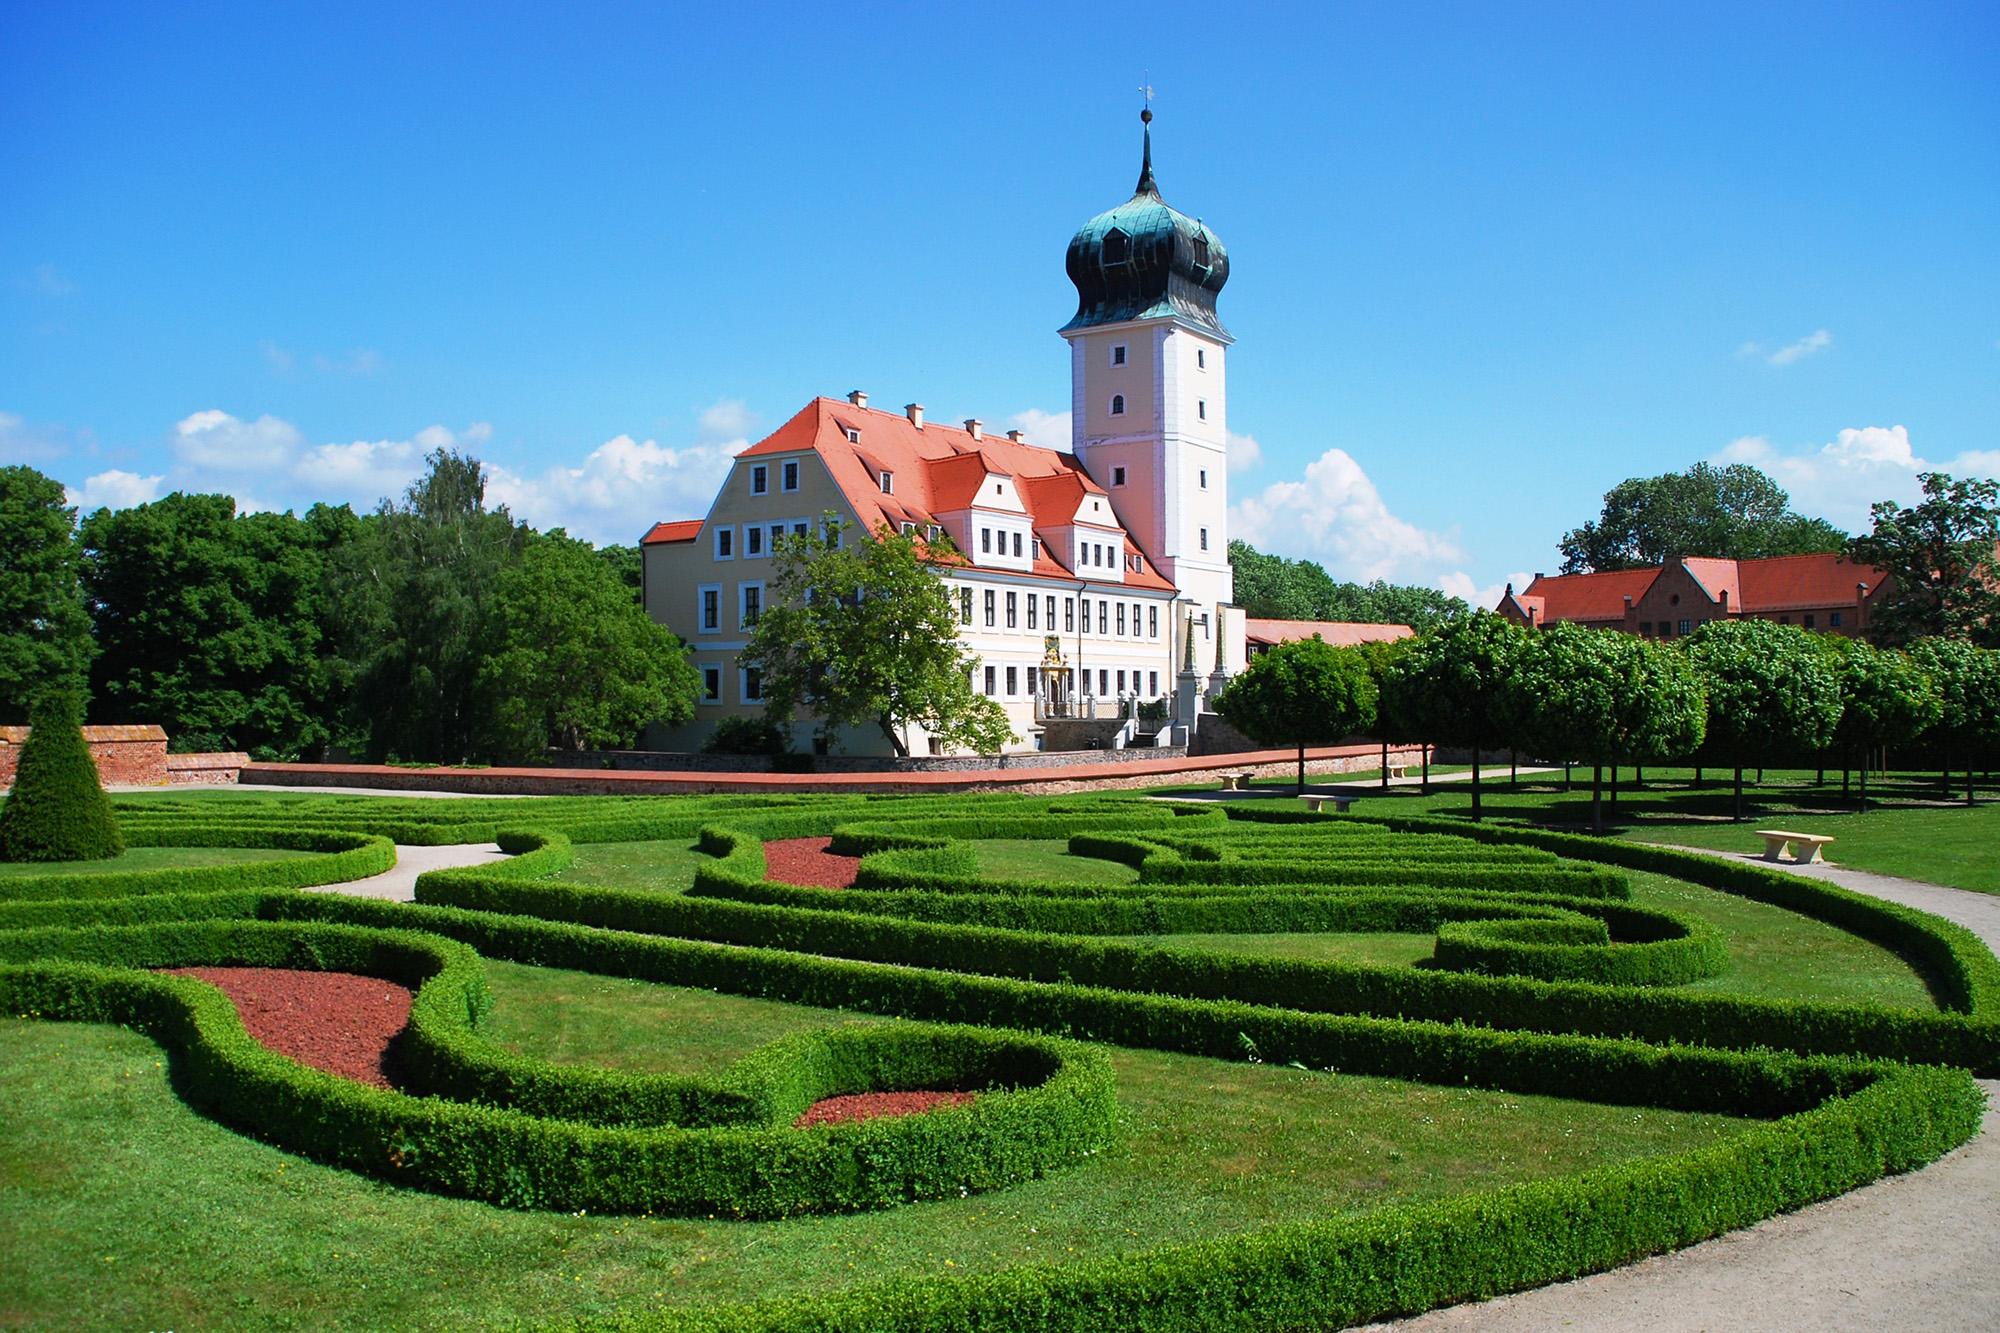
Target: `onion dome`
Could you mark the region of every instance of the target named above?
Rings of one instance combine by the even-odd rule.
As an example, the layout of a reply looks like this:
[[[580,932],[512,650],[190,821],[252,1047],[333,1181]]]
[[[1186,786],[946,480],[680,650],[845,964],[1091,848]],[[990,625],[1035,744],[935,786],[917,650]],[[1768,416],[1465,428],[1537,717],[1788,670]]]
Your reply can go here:
[[[1144,140],[1142,168],[1134,196],[1129,201],[1088,221],[1074,235],[1067,249],[1066,270],[1080,297],[1077,313],[1061,332],[1068,333],[1096,326],[1175,315],[1227,339],[1214,304],[1228,277],[1228,257],[1221,240],[1198,220],[1190,218],[1163,202],[1153,176],[1150,154],[1150,110],[1141,112]]]

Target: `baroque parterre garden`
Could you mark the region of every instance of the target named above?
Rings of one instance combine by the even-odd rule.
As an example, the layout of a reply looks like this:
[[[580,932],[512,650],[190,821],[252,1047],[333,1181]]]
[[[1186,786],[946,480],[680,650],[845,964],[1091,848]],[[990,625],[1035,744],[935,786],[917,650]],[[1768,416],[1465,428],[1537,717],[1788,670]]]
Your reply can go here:
[[[2000,1070],[2000,962],[1970,933],[1926,914],[1756,865],[1529,828],[1118,796],[406,799],[232,793],[121,798],[122,856],[60,867],[11,864],[0,877],[0,1246],[9,1256],[7,1322],[169,1326],[601,1324],[664,1329],[1307,1329],[1414,1312],[1628,1263],[1923,1165],[1974,1135],[1983,1104],[1973,1075]],[[404,846],[497,842],[505,857],[422,875],[408,904],[306,889],[379,874]]]

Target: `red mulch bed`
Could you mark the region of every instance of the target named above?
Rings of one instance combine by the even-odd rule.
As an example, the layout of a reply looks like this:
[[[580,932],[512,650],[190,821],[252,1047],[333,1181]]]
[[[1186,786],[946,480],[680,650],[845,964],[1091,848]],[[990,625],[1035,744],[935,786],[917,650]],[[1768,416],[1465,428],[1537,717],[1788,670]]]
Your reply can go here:
[[[309,1066],[381,1088],[392,1087],[383,1062],[392,1041],[406,1026],[414,993],[409,988],[378,978],[338,972],[246,967],[191,967],[161,970],[206,981],[221,988],[234,1003],[250,1035],[266,1047]]]
[[[767,866],[767,880],[808,887],[847,888],[854,884],[858,871],[859,857],[832,854],[827,849],[833,840],[829,837],[809,837],[767,841],[763,844]]]
[[[819,1125],[870,1119],[882,1116],[899,1116],[964,1105],[974,1100],[975,1093],[960,1091],[905,1091],[901,1092],[878,1092],[837,1096],[823,1099],[815,1103],[793,1123],[796,1128],[809,1128]]]

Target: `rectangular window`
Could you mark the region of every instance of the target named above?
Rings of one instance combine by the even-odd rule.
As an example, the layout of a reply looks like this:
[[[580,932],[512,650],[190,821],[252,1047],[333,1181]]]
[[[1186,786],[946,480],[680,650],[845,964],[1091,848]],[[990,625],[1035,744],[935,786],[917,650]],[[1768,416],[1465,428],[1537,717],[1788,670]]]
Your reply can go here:
[[[1829,616],[1829,622],[1830,628],[1838,628],[1842,627],[1843,621],[1843,613],[1840,611],[1832,611]]]
[[[1198,473],[1199,488],[1203,490],[1208,489],[1208,474],[1206,469],[1200,469]]]
[[[1017,605],[1018,599],[1017,593],[1009,590],[1006,594],[1006,626],[1011,629],[1018,627]]]
[[[1015,532],[1012,536],[1012,554],[1014,558],[1019,559],[1023,557],[1023,538],[1021,533]]]
[[[1159,637],[1158,606],[1149,606],[1148,611],[1148,637],[1155,638]]]
[[[996,623],[996,594],[994,590],[989,589],[984,592],[984,622],[987,627],[994,627]]]
[[[1073,632],[1075,628],[1075,598],[1066,597],[1063,604],[1064,608],[1064,626],[1065,632]]]
[[[715,559],[720,560],[732,559],[734,555],[734,532],[733,528],[725,526],[717,529],[715,535]]]
[[[1105,599],[1098,599],[1098,612],[1097,631],[1099,635],[1109,635],[1109,602]]]
[[[793,523],[791,530],[793,535],[798,536],[804,536],[808,534],[810,525],[805,521],[801,520]]]
[[[1037,613],[1039,604],[1036,595],[1029,593],[1026,599],[1027,621],[1027,627],[1031,630],[1038,628],[1038,617]]]
[[[961,622],[967,626],[973,623],[973,590],[968,587],[960,589],[960,604]]]
[[[1209,531],[1207,527],[1201,527],[1199,530],[1199,546],[1201,550],[1206,551],[1209,549]]]
[[[1654,627],[1652,622],[1642,622],[1639,627],[1639,632],[1642,637],[1648,637],[1652,636]]]
[[[759,556],[763,555],[763,541],[764,531],[762,527],[754,525],[746,525],[744,530],[746,558]]]
[[[768,468],[764,465],[755,465],[750,470],[750,490],[753,495],[764,495],[768,489]]]
[[[761,599],[762,585],[758,583],[746,583],[740,587],[740,627],[746,629],[754,627],[761,613]]]
[[[1114,344],[1111,348],[1111,366],[1124,366],[1127,362],[1127,346],[1123,344]]]
[[[1126,687],[1126,672],[1120,669],[1116,674],[1116,687],[1119,694],[1124,694]]]
[[[1812,629],[1816,628],[1816,615],[1812,613],[1806,613],[1803,618],[1803,627],[1807,629]]]
[[[1038,668],[1031,666],[1026,669],[1026,680],[1027,694],[1031,697],[1037,696],[1039,691]]]
[[[720,588],[718,584],[700,588],[700,618],[699,627],[701,632],[718,632],[720,628],[720,615],[719,610]]]
[[[1197,348],[1197,369],[1206,369],[1206,362],[1205,349],[1201,348]]]
[[[1108,669],[1098,669],[1098,696],[1107,698],[1110,694]]]
[[[1010,665],[1006,670],[1006,696],[1011,697],[1016,697],[1018,693],[1018,668]]]
[[[1116,618],[1117,633],[1121,636],[1126,635],[1126,608],[1124,603],[1119,603],[1117,607]]]
[[[1127,469],[1123,466],[1114,466],[1112,482],[1114,487],[1121,487],[1126,485],[1127,479]]]
[[[983,554],[990,554],[992,550],[992,530],[987,528],[981,528],[981,546]]]
[[[761,677],[761,669],[752,667],[742,669],[742,697],[745,702],[758,702],[762,700]]]
[[[1055,596],[1051,594],[1046,597],[1046,624],[1051,631],[1055,628],[1056,621]]]
[[[1147,693],[1151,696],[1157,696],[1159,692],[1158,675],[1158,671],[1148,671],[1148,680]]]
[[[721,668],[712,666],[703,668],[703,702],[716,703],[720,701],[721,679]]]
[[[1678,636],[1685,637],[1691,633],[1692,621],[1688,619],[1683,619],[1678,622]]]
[[[799,464],[795,461],[789,461],[782,464],[781,475],[782,490],[789,492],[799,490]]]
[[[879,473],[879,486],[882,494],[893,494],[893,473],[885,470]]]
[[[996,692],[996,668],[989,665],[984,668],[984,693],[991,698]]]
[[[1202,420],[1207,420],[1206,402],[1204,398],[1203,400],[1198,400],[1198,418]]]

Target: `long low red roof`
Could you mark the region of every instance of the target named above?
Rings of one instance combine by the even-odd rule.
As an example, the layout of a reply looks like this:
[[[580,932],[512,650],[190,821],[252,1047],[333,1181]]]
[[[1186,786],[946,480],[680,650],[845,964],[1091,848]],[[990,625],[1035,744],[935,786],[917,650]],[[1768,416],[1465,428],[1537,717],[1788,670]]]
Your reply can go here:
[[[1333,646],[1353,646],[1366,643],[1398,640],[1415,636],[1413,628],[1405,623],[1333,622],[1255,618],[1245,618],[1246,636],[1251,643],[1274,644],[1307,639],[1316,636]]]

